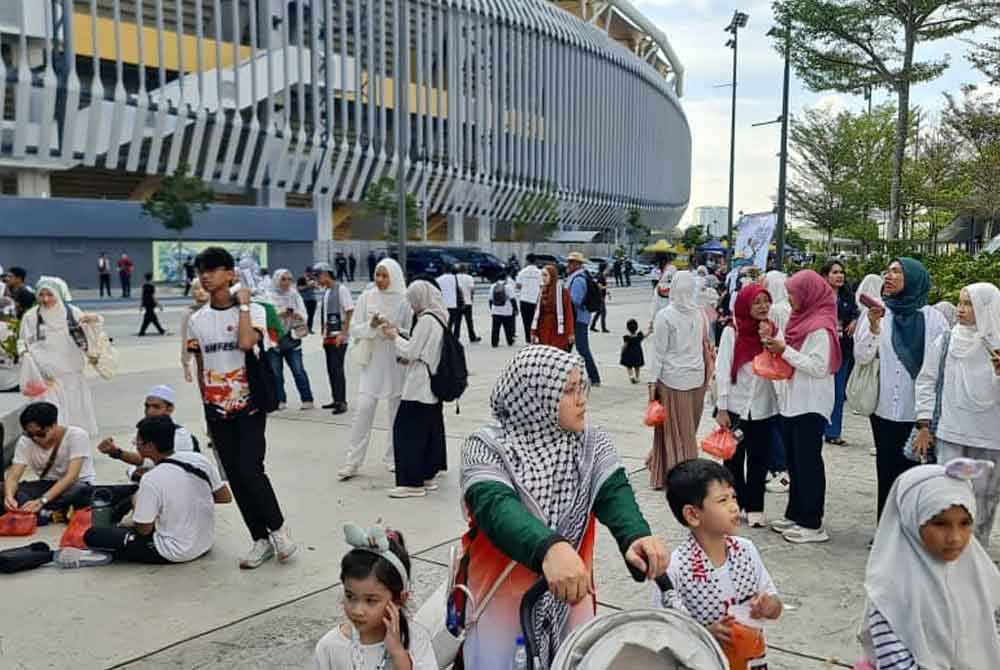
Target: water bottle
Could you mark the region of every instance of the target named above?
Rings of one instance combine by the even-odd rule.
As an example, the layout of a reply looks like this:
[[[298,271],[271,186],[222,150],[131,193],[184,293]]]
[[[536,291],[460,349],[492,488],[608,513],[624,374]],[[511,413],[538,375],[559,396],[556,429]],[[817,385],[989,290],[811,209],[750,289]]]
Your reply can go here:
[[[511,670],[526,670],[528,666],[527,650],[526,650],[524,638],[523,636],[518,636],[515,643],[514,653],[511,665]]]

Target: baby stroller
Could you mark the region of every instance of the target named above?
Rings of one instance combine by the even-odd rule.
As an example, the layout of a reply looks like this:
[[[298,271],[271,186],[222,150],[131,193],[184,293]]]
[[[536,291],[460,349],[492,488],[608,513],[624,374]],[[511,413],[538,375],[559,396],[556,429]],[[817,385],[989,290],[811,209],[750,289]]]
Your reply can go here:
[[[596,618],[574,630],[556,652],[549,670],[729,670],[729,664],[719,645],[706,629],[686,615],[673,610],[646,610],[623,611]],[[532,613],[535,606],[548,589],[546,579],[540,579],[526,593],[521,602],[520,617],[528,659],[527,670],[542,670],[537,643],[533,636]],[[674,588],[665,574],[655,581],[661,591],[666,593]]]

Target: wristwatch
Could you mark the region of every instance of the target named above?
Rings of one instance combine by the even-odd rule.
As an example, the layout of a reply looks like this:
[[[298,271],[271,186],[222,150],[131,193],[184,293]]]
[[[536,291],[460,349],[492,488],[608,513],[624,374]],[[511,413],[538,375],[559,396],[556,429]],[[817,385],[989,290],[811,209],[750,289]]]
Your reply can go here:
[[[39,499],[43,506],[47,505],[49,501],[47,497],[43,494]]]
[[[241,304],[239,307],[240,312],[250,312],[250,306],[247,304]]]

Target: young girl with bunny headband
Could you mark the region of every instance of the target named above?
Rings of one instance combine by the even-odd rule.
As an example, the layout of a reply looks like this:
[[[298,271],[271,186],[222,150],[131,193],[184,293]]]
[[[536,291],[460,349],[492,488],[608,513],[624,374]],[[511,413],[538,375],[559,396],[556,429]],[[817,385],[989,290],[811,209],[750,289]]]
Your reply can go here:
[[[428,632],[406,617],[406,607],[410,594],[410,561],[402,535],[397,531],[375,527],[365,530],[353,524],[345,524],[345,539],[352,548],[341,561],[341,578],[344,591],[343,608],[347,621],[327,633],[315,646],[313,670],[438,670]]]

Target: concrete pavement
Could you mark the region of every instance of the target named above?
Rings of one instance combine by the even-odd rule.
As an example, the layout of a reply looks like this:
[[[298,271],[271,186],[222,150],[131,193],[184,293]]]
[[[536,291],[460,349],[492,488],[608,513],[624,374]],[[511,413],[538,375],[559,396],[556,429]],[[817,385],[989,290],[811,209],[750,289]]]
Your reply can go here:
[[[402,530],[414,555],[415,600],[422,600],[442,580],[447,547],[463,533],[457,469],[463,437],[488,420],[487,400],[497,372],[515,350],[488,347],[489,320],[484,301],[476,301],[476,325],[484,342],[467,347],[471,377],[459,414],[446,407],[450,471],[442,479],[441,490],[422,500],[393,501],[385,497],[393,477],[377,463],[386,443],[385,414],[378,414],[368,464],[359,478],[339,484],[334,476],[346,450],[351,413],[335,417],[322,410],[300,411],[290,375],[286,375],[291,409],[270,416],[268,423],[268,470],[300,551],[289,565],[266,564],[256,571],[238,571],[235,560],[248,546],[248,537],[235,505],[218,506],[217,540],[210,554],[190,564],[166,566],[119,565],[65,572],[50,568],[0,578],[5,606],[0,611],[0,668],[307,668],[315,641],[340,620],[339,562],[345,550],[340,528],[347,519],[367,525],[380,520]],[[874,460],[869,454],[871,439],[867,422],[849,414],[845,431],[850,447],[826,447],[828,482],[827,524],[832,540],[826,544],[795,547],[767,530],[745,531],[757,544],[787,605],[785,617],[769,630],[773,668],[808,670],[846,666],[856,659],[855,637],[862,604],[862,583],[874,518]],[[657,532],[674,546],[685,534],[671,516],[661,493],[648,490],[648,475],[641,469],[652,437],[641,421],[647,395],[644,385],[631,385],[617,362],[626,319],[648,319],[648,288],[614,290],[607,323],[614,333],[591,336],[604,383],[591,394],[593,420],[609,427],[633,476],[640,503]],[[143,391],[153,384],[166,383],[178,388],[178,420],[201,437],[204,431],[196,389],[182,380],[177,336],[135,338],[138,314],[109,312],[105,317],[121,354],[121,373],[112,381],[92,380],[102,433],[127,444],[141,414]],[[650,602],[649,588],[631,582],[610,536],[602,529],[597,564],[598,594],[603,607],[641,607]],[[314,337],[306,345],[306,365],[318,403],[330,399],[320,344]],[[95,454],[100,482],[124,482],[122,464]],[[56,544],[64,526],[41,528],[35,538]],[[767,494],[768,515],[780,516],[786,497]],[[182,309],[170,307],[163,324],[176,334]],[[358,377],[349,354],[349,398],[353,397]],[[25,543],[23,538],[0,538],[0,549]],[[712,424],[706,412],[701,434]]]

